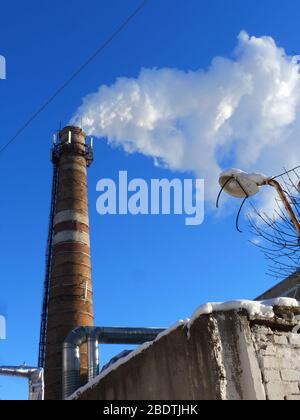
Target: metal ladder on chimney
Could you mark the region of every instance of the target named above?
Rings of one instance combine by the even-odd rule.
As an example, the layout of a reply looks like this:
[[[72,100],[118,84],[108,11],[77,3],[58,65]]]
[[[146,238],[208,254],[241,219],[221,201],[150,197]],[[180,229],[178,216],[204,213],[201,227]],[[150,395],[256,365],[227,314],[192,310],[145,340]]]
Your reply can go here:
[[[51,202],[49,222],[48,233],[47,245],[46,252],[46,265],[44,285],[43,296],[42,312],[40,330],[39,352],[38,363],[38,368],[45,368],[46,350],[47,331],[48,313],[49,296],[50,292],[51,280],[52,247],[53,243],[54,229],[54,222],[56,206],[56,202],[58,179],[58,169],[57,165],[53,161],[53,176],[52,185]]]

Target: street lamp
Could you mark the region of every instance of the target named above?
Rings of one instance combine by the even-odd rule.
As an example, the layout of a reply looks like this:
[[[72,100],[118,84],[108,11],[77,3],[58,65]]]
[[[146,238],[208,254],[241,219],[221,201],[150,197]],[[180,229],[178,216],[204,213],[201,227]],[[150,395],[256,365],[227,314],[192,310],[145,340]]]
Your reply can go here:
[[[286,210],[292,222],[300,240],[300,223],[296,216],[285,192],[280,183],[274,178],[269,178],[264,175],[255,173],[247,173],[238,169],[230,169],[221,173],[219,179],[219,183],[221,187],[221,190],[217,200],[217,206],[218,208],[219,199],[222,192],[223,191],[236,198],[243,198],[244,200],[240,209],[239,214],[240,214],[243,204],[248,198],[257,194],[262,186],[270,186],[276,189],[278,195],[283,203]]]

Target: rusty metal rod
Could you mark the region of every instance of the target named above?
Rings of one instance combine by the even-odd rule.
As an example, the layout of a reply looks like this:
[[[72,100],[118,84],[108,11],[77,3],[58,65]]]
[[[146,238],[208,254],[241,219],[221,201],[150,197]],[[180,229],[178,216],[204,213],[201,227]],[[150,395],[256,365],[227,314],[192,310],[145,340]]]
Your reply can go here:
[[[280,183],[273,178],[274,179],[268,179],[265,184],[274,187],[283,203],[285,208],[288,213],[293,224],[298,234],[299,240],[300,238],[300,224],[287,197]]]

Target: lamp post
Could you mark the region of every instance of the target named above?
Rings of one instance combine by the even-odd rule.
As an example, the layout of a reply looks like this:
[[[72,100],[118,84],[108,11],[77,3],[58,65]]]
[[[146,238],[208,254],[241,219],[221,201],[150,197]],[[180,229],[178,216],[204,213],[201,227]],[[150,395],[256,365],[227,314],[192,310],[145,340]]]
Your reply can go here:
[[[224,191],[236,198],[243,198],[245,202],[248,198],[257,194],[262,186],[270,186],[276,189],[277,193],[283,204],[291,220],[298,235],[299,240],[300,242],[300,223],[288,199],[287,195],[279,182],[274,178],[269,178],[264,175],[255,173],[247,173],[238,169],[229,169],[220,174],[219,182],[221,189],[217,202],[217,208],[221,193]]]

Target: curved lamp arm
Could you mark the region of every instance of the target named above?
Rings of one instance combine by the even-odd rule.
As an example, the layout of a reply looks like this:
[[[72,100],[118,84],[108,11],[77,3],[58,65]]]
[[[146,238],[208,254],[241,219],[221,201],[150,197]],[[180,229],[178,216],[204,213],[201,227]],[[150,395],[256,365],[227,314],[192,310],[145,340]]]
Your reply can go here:
[[[275,188],[285,207],[286,211],[287,211],[296,230],[298,234],[299,240],[300,238],[300,224],[288,200],[284,191],[279,182],[274,179],[268,179],[265,184]]]

